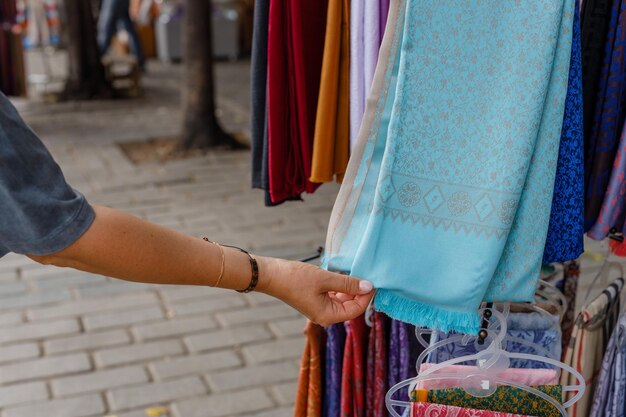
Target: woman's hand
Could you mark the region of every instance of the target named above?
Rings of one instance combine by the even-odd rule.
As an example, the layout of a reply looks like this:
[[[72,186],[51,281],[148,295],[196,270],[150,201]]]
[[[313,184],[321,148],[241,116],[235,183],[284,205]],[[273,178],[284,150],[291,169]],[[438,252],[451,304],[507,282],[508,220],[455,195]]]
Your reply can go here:
[[[282,300],[305,315],[312,321],[324,326],[352,319],[364,313],[370,301],[374,294],[371,282],[327,271],[313,265],[299,262],[268,258],[259,258],[260,276],[258,290]]]

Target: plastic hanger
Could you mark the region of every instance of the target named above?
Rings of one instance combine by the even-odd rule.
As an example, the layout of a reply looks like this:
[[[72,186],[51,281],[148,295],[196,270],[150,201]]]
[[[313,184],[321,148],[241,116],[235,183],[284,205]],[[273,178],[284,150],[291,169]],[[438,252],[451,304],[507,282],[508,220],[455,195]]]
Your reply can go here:
[[[583,305],[587,305],[591,300],[591,295],[593,290],[597,285],[601,285],[602,287],[606,287],[610,285],[609,279],[611,271],[615,270],[619,271],[620,277],[624,277],[624,268],[622,264],[618,262],[613,261],[609,261],[610,255],[608,253],[600,270],[591,283],[584,298]]]
[[[490,314],[499,321],[500,332],[489,335],[493,339],[486,349],[475,354],[452,359],[435,365],[420,373],[417,377],[398,383],[387,392],[386,399],[387,408],[393,417],[401,417],[394,407],[410,407],[410,402],[396,400],[392,398],[397,391],[406,387],[415,386],[420,382],[451,379],[463,380],[461,388],[465,389],[470,395],[479,396],[488,396],[493,394],[497,386],[506,385],[521,389],[537,396],[547,401],[561,412],[563,417],[567,417],[567,409],[583,396],[585,389],[585,383],[581,374],[571,367],[554,359],[523,353],[511,353],[502,349],[502,343],[506,337],[506,315],[493,308],[491,309],[481,309],[480,313],[484,314],[486,310],[490,310]],[[576,395],[564,404],[560,404],[548,395],[534,388],[503,378],[499,374],[509,368],[510,359],[523,359],[546,363],[574,375],[578,383],[577,385],[562,386],[563,392],[577,391]],[[465,372],[445,373],[440,372],[450,365],[474,361],[478,366]],[[420,356],[422,360],[429,352]],[[508,314],[507,308],[504,313]]]
[[[429,329],[417,328],[415,330],[417,340],[425,349],[418,357],[416,364],[416,369],[419,373],[422,364],[430,354],[447,345],[454,343],[458,343],[465,346],[471,343],[477,343],[476,350],[480,351],[484,349],[484,344],[478,343],[478,337],[470,335],[456,334],[435,342],[432,341],[428,342],[422,336],[430,331],[431,337],[433,333]],[[504,338],[500,347],[503,349],[507,342],[514,342],[532,349],[536,354],[553,359],[559,359],[544,347],[524,339],[512,336],[506,333]],[[533,305],[527,304],[522,304],[530,310],[538,312],[543,315],[546,319],[551,320],[553,316],[545,310]],[[488,334],[493,334],[499,330],[499,326],[497,321],[490,321],[486,330]],[[501,304],[504,317],[508,317],[509,311],[509,303]]]
[[[552,319],[553,315],[544,309],[539,306],[535,304],[525,303],[516,303],[517,308],[521,307],[526,309],[530,312],[536,312],[540,314],[547,319]],[[430,341],[427,341],[424,337],[424,335],[432,335],[433,333],[431,329],[423,328],[417,328],[416,326],[415,333],[416,337],[418,341],[424,348],[428,348],[430,345]],[[458,334],[453,336],[457,340],[464,340],[463,345],[465,345],[469,342],[471,338],[475,338],[477,336],[469,335]],[[508,303],[496,303],[496,306],[500,306],[502,309],[506,305],[511,305]],[[456,336],[461,336],[461,338],[457,338]],[[450,341],[450,338],[445,339]],[[539,347],[538,345],[535,346]]]

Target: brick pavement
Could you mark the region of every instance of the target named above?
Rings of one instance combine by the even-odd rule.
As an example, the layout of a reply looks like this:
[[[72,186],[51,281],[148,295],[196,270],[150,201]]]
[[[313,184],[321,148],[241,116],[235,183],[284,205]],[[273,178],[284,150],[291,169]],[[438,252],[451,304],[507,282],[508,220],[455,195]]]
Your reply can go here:
[[[94,417],[98,416],[143,417],[146,410],[164,406],[162,417],[290,416],[303,341],[302,330],[305,321],[296,311],[261,293],[245,295],[207,288],[135,284],[76,271],[38,265],[16,254],[0,259],[0,417]],[[249,152],[211,152],[204,156],[161,164],[131,165],[115,143],[176,134],[180,121],[178,82],[181,68],[153,64],[144,81],[147,93],[139,100],[44,105],[37,102],[15,101],[24,117],[41,136],[66,173],[67,179],[93,202],[113,206],[183,232],[249,248],[259,253],[295,258],[313,252],[322,242],[337,186],[327,184],[305,202],[265,209],[261,192],[249,190]],[[217,72],[221,115],[230,130],[248,130],[249,116],[247,96],[248,63],[220,64]]]

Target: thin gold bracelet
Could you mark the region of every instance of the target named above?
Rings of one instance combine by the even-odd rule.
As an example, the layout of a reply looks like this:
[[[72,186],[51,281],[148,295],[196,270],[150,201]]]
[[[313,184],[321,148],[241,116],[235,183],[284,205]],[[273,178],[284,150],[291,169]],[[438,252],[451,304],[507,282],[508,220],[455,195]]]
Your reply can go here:
[[[225,267],[225,253],[223,247],[219,244],[217,242],[211,241],[208,238],[204,237],[203,240],[207,242],[211,243],[218,247],[221,253],[221,263],[220,274],[216,282],[212,287],[218,287],[224,275]]]

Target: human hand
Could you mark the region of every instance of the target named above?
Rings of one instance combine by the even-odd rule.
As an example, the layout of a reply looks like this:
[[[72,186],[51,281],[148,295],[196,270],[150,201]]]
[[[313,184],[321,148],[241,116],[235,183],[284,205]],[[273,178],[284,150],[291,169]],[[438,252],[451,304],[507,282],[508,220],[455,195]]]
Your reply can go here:
[[[299,311],[315,323],[325,326],[352,319],[365,312],[374,294],[371,282],[340,274],[327,271],[311,264],[270,258],[260,258],[260,276],[258,290],[273,296],[283,301]]]

